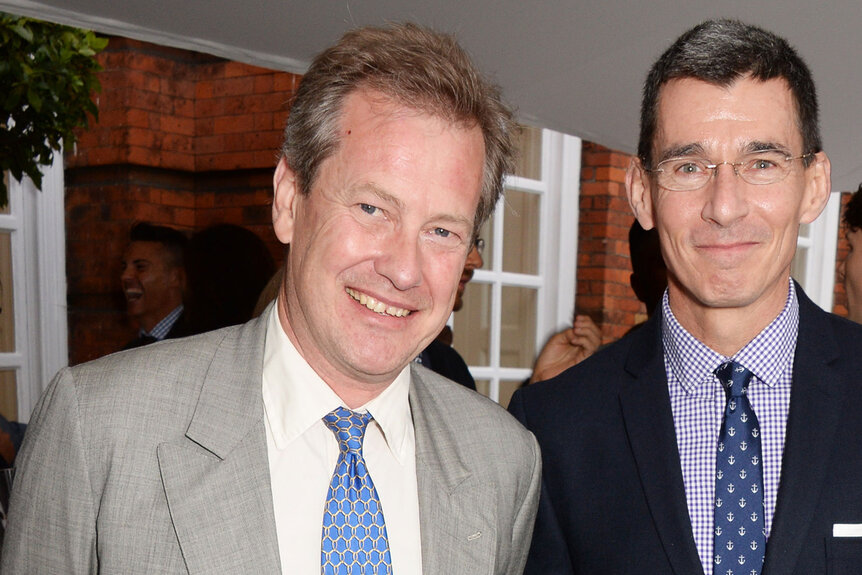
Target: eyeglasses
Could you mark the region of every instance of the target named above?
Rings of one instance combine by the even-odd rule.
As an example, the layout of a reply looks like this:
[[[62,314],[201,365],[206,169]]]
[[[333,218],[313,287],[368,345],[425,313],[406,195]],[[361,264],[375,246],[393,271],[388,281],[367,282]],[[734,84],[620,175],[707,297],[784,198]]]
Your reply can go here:
[[[712,163],[708,160],[696,157],[682,157],[672,158],[662,161],[653,169],[645,171],[656,174],[658,186],[671,191],[695,191],[705,186],[713,176],[719,166],[726,165],[731,166],[736,174],[745,182],[754,185],[768,185],[782,181],[790,173],[793,161],[811,157],[812,153],[791,157],[778,150],[763,150],[745,157],[736,162],[726,162]]]
[[[481,256],[483,252],[485,247],[485,240],[481,238],[476,238],[474,241],[473,245],[479,254]]]

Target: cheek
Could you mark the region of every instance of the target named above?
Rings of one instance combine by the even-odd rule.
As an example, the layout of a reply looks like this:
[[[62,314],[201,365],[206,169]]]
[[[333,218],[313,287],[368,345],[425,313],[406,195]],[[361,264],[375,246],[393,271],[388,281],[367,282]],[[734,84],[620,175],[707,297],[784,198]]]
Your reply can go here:
[[[858,251],[854,251],[849,253],[845,261],[845,272],[847,276],[851,276],[855,277],[861,275],[862,275],[862,266],[860,266],[860,259]]]
[[[464,267],[464,261],[459,255],[451,254],[446,254],[445,257],[440,257],[432,258],[429,264],[425,266],[425,276],[436,296],[448,298],[452,297],[457,291],[458,286]]]

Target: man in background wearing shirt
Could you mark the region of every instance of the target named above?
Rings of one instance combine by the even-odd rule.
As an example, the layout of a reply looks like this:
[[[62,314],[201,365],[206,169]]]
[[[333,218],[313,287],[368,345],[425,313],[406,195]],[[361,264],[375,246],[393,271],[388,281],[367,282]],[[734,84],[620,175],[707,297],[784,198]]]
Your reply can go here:
[[[186,281],[184,262],[184,252],[187,242],[186,236],[181,232],[169,227],[140,222],[134,225],[130,232],[129,243],[124,252],[122,262],[121,283],[127,306],[127,313],[138,329],[138,335],[123,348],[130,349],[172,337],[187,335],[183,330],[183,298]]]

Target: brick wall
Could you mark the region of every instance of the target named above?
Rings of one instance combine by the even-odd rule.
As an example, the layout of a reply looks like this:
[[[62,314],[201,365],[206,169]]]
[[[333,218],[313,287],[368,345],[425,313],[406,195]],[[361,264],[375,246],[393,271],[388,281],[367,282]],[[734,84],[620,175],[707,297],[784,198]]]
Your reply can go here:
[[[846,229],[843,220],[844,209],[850,199],[852,192],[843,192],[841,195],[841,217],[842,217],[837,244],[836,264],[835,275],[835,286],[833,304],[833,312],[844,317],[848,316],[847,299],[843,284],[843,278],[838,272],[839,265],[847,256],[849,252],[849,244],[845,236]]]
[[[628,243],[628,231],[634,219],[625,192],[625,172],[631,157],[590,142],[583,141],[582,162],[576,298],[577,312],[590,315],[601,328],[605,343],[619,338],[632,326],[646,319],[646,307],[635,297],[629,282],[631,271]]]
[[[132,223],[146,220],[191,232],[218,223],[234,223],[253,230],[270,246],[273,257],[280,261],[282,250],[271,230],[269,207],[272,177],[287,111],[287,103],[298,84],[299,77],[200,54],[121,38],[112,38],[107,49],[100,54],[102,91],[97,96],[100,120],[80,135],[77,145],[66,152],[66,209],[70,363],[77,363],[120,349],[133,335],[133,328],[126,320],[119,280],[119,263]]]

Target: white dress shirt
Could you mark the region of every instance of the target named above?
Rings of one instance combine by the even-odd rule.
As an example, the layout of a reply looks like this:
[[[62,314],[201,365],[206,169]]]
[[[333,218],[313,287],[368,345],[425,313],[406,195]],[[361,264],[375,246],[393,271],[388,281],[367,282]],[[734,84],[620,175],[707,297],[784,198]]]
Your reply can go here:
[[[344,403],[300,355],[281,327],[276,304],[271,309],[266,337],[262,387],[273,500],[282,571],[286,574],[320,574],[323,509],[340,449],[334,435],[321,418]],[[421,574],[421,547],[417,482],[415,464],[415,436],[408,399],[410,372],[408,365],[380,395],[355,411],[371,413],[374,418],[366,430],[363,452],[367,467],[380,497],[386,524],[394,573],[401,575]]]

